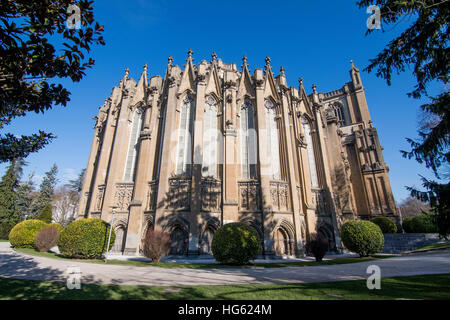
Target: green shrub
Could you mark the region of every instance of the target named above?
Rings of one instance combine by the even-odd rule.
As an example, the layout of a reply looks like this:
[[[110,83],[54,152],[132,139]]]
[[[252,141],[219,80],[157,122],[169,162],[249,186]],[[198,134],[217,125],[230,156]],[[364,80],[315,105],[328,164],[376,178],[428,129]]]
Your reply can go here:
[[[104,253],[105,253],[109,235],[110,225],[101,219],[91,218],[83,218],[70,223],[60,234],[58,242],[58,247],[62,256],[85,259],[89,259],[102,258]],[[110,244],[108,250],[113,246],[115,239],[115,233],[112,229]]]
[[[229,223],[219,228],[214,235],[211,248],[214,258],[221,263],[228,264],[236,264],[241,265],[246,264],[251,260],[256,259],[261,247],[258,234],[254,228],[243,223]]]
[[[439,232],[433,216],[429,214],[423,214],[421,215],[407,218],[403,221],[402,226],[406,233],[434,233]]]
[[[34,248],[35,237],[38,232],[44,227],[48,225],[48,224],[40,220],[34,219],[26,220],[19,223],[13,227],[9,235],[9,240],[11,245],[16,248]]]
[[[372,222],[379,226],[383,234],[384,233],[396,233],[397,231],[397,227],[395,223],[389,218],[385,217],[376,217],[371,220],[371,222]]]
[[[359,220],[351,220],[343,224],[341,231],[341,238],[344,245],[347,249],[358,254],[363,257],[379,252],[383,249],[384,243],[384,237],[379,226],[369,221]]]
[[[39,215],[38,219],[43,221],[47,223],[51,223],[52,219],[52,208],[51,204],[47,204],[42,210]]]

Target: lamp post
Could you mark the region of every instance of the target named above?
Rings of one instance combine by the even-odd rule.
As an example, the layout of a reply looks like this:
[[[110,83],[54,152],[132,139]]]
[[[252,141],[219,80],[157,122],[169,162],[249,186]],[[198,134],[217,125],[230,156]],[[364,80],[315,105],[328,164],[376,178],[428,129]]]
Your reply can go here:
[[[106,249],[105,258],[105,263],[107,263],[108,254],[109,250],[110,242],[112,231],[114,219],[115,209],[118,207],[116,206],[112,206],[112,218],[110,228],[109,234],[108,241]]]

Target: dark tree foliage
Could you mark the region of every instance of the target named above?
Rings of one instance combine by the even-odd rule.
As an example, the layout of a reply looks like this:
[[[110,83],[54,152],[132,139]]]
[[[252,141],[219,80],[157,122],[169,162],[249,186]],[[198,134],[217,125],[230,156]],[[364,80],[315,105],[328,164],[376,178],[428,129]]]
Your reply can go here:
[[[24,117],[28,112],[43,113],[55,105],[66,106],[69,100],[70,92],[58,83],[58,79],[70,78],[74,82],[80,81],[85,74],[85,70],[94,65],[94,60],[85,56],[94,44],[105,45],[102,35],[103,27],[94,20],[92,1],[84,0],[61,0],[43,1],[16,0],[14,1],[1,1],[0,6],[0,130],[9,124],[15,117]],[[28,136],[16,136],[9,133],[0,133],[0,162],[10,161],[17,158],[22,158],[40,149],[51,141],[55,136],[51,133],[41,131]],[[81,28],[67,28],[67,20],[76,12],[66,13],[70,4],[77,5],[80,9],[80,16]]]
[[[38,215],[38,219],[47,223],[51,223],[52,221],[52,206],[51,204],[47,204],[42,210],[39,216]]]
[[[6,172],[2,178],[0,182],[0,239],[7,239],[9,232],[12,228],[18,221],[18,216],[16,208],[16,202],[17,196],[14,190],[18,187],[19,178],[16,174],[17,170],[16,165],[16,161],[12,161],[8,167]]]
[[[58,171],[57,165],[55,163],[48,172],[46,172],[44,177],[40,185],[39,193],[34,201],[32,211],[33,216],[38,216],[47,205],[51,204],[53,195],[54,194],[54,190],[58,181],[57,177]]]
[[[419,140],[407,139],[411,147],[411,151],[401,151],[403,156],[409,159],[413,158],[420,163],[424,163],[426,167],[432,169],[436,177],[440,180],[439,170],[442,165],[448,165],[450,158],[449,144],[450,140],[449,128],[450,98],[448,90],[435,97],[429,97],[426,87],[433,81],[441,82],[446,88],[449,78],[449,62],[450,52],[448,46],[450,38],[448,23],[450,15],[450,7],[446,1],[440,0],[362,0],[357,2],[360,8],[366,8],[373,4],[377,5],[381,12],[381,25],[395,25],[401,23],[406,18],[414,20],[407,29],[394,39],[373,59],[365,70],[369,72],[376,70],[376,75],[385,79],[390,86],[393,72],[398,74],[410,68],[417,81],[413,91],[407,94],[415,99],[424,96],[430,98],[430,103],[420,106],[424,112],[434,116],[438,121],[427,128],[421,128],[418,133]],[[421,191],[408,186],[411,195],[423,201],[429,202],[436,217],[440,234],[446,237],[450,234],[450,182],[442,182],[430,181],[422,177],[423,186],[427,191]],[[376,29],[366,31],[368,35]]]

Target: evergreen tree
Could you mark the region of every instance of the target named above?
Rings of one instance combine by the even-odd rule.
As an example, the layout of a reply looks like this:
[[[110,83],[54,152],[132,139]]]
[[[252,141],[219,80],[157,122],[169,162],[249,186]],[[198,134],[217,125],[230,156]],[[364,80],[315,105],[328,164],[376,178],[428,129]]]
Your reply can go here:
[[[16,206],[19,216],[20,220],[24,220],[28,217],[31,217],[32,215],[33,202],[36,196],[35,191],[35,184],[33,180],[34,176],[34,172],[28,176],[28,180],[20,183],[17,189],[17,197]]]
[[[46,172],[44,177],[40,185],[39,193],[36,198],[33,204],[32,214],[35,218],[40,214],[44,207],[51,203],[57,181],[57,177],[58,169],[55,163],[50,170]]]
[[[434,172],[437,181],[430,181],[422,176],[422,184],[426,191],[422,191],[411,187],[407,187],[412,196],[422,201],[429,202],[435,214],[440,234],[446,237],[450,234],[450,182],[438,172],[443,167],[448,166],[450,159],[450,95],[447,84],[449,79],[450,53],[448,46],[450,39],[449,23],[450,9],[446,1],[438,0],[405,1],[391,0],[361,0],[356,3],[364,9],[374,4],[379,7],[382,24],[398,24],[407,17],[412,22],[408,28],[392,41],[373,59],[365,70],[369,72],[376,70],[376,75],[385,79],[390,86],[393,72],[400,73],[410,68],[417,81],[413,91],[409,92],[408,96],[415,98],[428,97],[430,102],[421,106],[421,110],[433,119],[431,126],[419,128],[419,140],[407,139],[411,147],[411,151],[402,151],[402,155],[407,158],[414,158],[418,163],[423,163]],[[436,97],[428,96],[427,87],[431,82],[441,82],[445,89]],[[366,31],[368,35],[376,29]]]
[[[38,218],[38,219],[43,221],[47,223],[51,223],[52,221],[52,206],[51,204],[47,204],[43,209],[40,214]]]
[[[85,168],[81,170],[81,171],[77,178],[74,180],[69,180],[69,184],[68,185],[72,191],[73,191],[79,194],[81,192],[83,185],[86,170]]]
[[[15,190],[18,185],[18,178],[16,174],[16,162],[17,161],[13,160],[8,167],[5,174],[0,182],[0,238],[4,239],[8,239],[9,232],[15,224],[19,221],[17,212],[15,204],[17,197]]]

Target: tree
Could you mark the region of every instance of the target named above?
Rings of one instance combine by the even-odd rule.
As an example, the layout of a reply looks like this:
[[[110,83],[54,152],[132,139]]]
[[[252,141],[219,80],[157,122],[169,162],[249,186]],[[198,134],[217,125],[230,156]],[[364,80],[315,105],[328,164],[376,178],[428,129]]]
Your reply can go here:
[[[43,208],[38,218],[38,219],[47,223],[51,223],[52,221],[52,205],[49,203]]]
[[[50,170],[46,172],[44,177],[40,185],[39,193],[36,198],[33,204],[32,214],[35,217],[40,214],[40,213],[44,208],[46,206],[52,202],[52,198],[54,193],[54,189],[57,183],[57,177],[58,169],[55,163]]]
[[[81,81],[87,68],[91,68],[94,64],[94,60],[84,55],[89,53],[92,45],[105,45],[102,35],[103,27],[94,20],[92,1],[86,0],[64,0],[42,1],[16,0],[14,1],[2,1],[0,5],[0,131],[15,118],[24,116],[31,112],[43,113],[55,105],[66,106],[70,98],[70,92],[61,85],[57,80],[68,78],[75,82]],[[40,131],[31,135],[18,137],[10,133],[0,133],[0,162],[10,161],[19,158],[23,158],[40,149],[56,137],[51,133]],[[68,7],[72,4],[79,8],[79,16],[80,28],[74,28],[77,22],[76,7]]]
[[[425,203],[414,197],[410,196],[398,204],[399,209],[400,208],[402,216],[403,219],[420,215],[430,210],[431,208],[429,204]]]
[[[413,21],[409,27],[390,43],[373,59],[365,70],[369,72],[376,70],[376,75],[385,79],[390,86],[393,72],[400,73],[411,67],[417,83],[412,91],[407,95],[414,98],[428,97],[430,102],[421,106],[421,110],[434,120],[429,122],[430,126],[419,126],[419,140],[407,139],[411,147],[411,151],[401,151],[405,158],[414,159],[432,170],[435,176],[440,181],[432,181],[422,177],[422,185],[426,191],[422,191],[412,187],[407,187],[413,197],[425,202],[429,202],[436,217],[440,234],[446,238],[450,233],[450,182],[441,180],[439,169],[443,166],[447,166],[450,159],[449,145],[450,141],[450,94],[447,89],[436,97],[428,96],[427,87],[431,82],[440,82],[446,86],[449,79],[449,62],[450,52],[448,46],[450,38],[448,19],[450,15],[450,6],[442,0],[415,0],[409,1],[387,0],[362,0],[357,2],[360,8],[365,8],[373,4],[377,5],[380,9],[382,23],[389,24],[397,24],[407,17]],[[368,29],[367,34],[375,31]]]
[[[2,178],[0,182],[0,238],[7,239],[10,231],[15,224],[19,221],[17,211],[15,206],[17,197],[15,191],[15,190],[18,185],[18,181],[16,165],[16,161],[12,161],[8,167],[6,172]]]
[[[28,180],[20,183],[17,189],[17,194],[16,205],[20,220],[24,220],[28,217],[32,216],[33,203],[37,195],[35,191],[35,184],[33,180],[34,176],[34,172],[28,176]]]
[[[64,185],[57,188],[53,196],[53,201],[52,201],[54,209],[53,214],[53,220],[58,223],[65,227],[66,226],[75,219],[78,202],[78,197],[74,197],[74,193],[73,192],[68,185]]]

